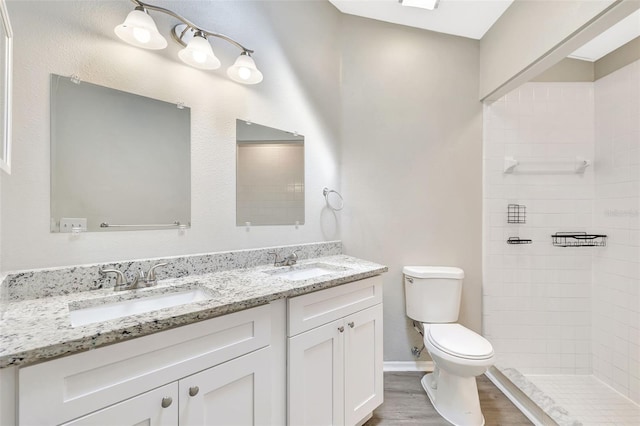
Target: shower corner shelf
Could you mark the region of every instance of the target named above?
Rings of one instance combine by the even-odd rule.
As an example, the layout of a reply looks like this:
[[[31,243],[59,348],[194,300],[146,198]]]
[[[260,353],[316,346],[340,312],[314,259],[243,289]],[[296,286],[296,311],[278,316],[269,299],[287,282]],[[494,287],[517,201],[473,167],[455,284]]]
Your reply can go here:
[[[507,241],[508,244],[516,245],[517,244],[532,244],[532,240],[530,239],[522,239],[518,237],[509,237]]]
[[[607,235],[599,234],[588,234],[585,232],[558,232],[552,235],[552,241],[554,246],[563,247],[602,247],[606,246]]]

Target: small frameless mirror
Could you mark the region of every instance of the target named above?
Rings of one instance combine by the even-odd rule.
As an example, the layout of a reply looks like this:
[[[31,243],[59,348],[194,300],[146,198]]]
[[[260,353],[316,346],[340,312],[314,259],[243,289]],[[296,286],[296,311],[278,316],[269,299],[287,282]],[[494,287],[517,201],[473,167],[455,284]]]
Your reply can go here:
[[[305,217],[304,176],[304,136],[238,119],[236,125],[237,171],[236,194],[236,226],[273,225],[291,225],[304,224]]]

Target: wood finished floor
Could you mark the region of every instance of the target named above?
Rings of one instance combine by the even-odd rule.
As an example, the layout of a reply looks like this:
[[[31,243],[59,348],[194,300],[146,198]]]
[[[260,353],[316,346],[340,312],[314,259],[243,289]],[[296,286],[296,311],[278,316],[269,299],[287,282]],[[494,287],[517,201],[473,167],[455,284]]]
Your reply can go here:
[[[423,372],[392,372],[384,373],[385,386],[384,395],[384,403],[374,411],[373,416],[364,426],[412,425],[434,425],[449,426],[450,424],[440,417],[431,404],[420,382]],[[533,425],[490,380],[484,376],[479,376],[477,380],[480,402],[487,426],[498,425]]]

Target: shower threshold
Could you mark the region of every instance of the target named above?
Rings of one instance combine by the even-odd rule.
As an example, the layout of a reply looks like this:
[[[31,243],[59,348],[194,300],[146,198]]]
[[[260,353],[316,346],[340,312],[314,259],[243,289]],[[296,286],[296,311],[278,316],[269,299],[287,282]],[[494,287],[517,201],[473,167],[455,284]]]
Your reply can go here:
[[[514,368],[493,367],[486,375],[536,424],[543,425],[556,424],[564,426],[640,425],[640,406],[616,391],[592,375],[524,375]]]

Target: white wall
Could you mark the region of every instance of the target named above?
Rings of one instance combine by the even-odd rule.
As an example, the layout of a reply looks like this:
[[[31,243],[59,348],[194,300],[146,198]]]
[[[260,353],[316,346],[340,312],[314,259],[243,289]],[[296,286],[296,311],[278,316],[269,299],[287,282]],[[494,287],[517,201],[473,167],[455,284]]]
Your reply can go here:
[[[594,167],[587,168],[585,174],[561,173],[573,169],[575,156],[593,160],[594,150],[593,121],[593,83],[528,83],[492,104],[484,105],[484,267],[483,325],[485,336],[491,341],[497,354],[497,365],[505,367],[515,367],[523,373],[561,374],[588,374],[591,370],[591,261],[593,252],[601,248],[566,248],[553,246],[551,235],[557,232],[585,231],[593,233],[592,210]],[[526,206],[526,224],[507,224],[507,207],[510,202]],[[503,174],[504,156],[513,156],[522,163],[513,174]],[[505,242],[511,236],[534,240],[531,245],[510,245]]]
[[[481,185],[482,107],[477,100],[478,84],[478,42],[473,40],[413,29],[345,15],[343,19],[342,48],[342,185],[345,207],[341,213],[343,242],[346,253],[386,264],[390,271],[384,275],[385,360],[412,361],[411,346],[422,346],[420,336],[412,329],[406,316],[402,271],[404,265],[457,265],[465,270],[461,323],[480,331],[481,303]],[[423,360],[429,360],[425,350]]]
[[[594,209],[594,221],[599,230],[610,236],[606,249],[595,251],[593,284],[593,370],[595,375],[636,402],[640,403],[640,61],[637,61],[595,82],[596,179]]]
[[[161,52],[147,51],[124,44],[113,34],[113,28],[124,20],[133,5],[125,1],[8,1],[8,7],[14,31],[14,131],[13,172],[11,176],[2,175],[2,224],[1,261],[3,271],[214,251],[336,239],[339,235],[336,218],[325,213],[321,188],[338,186],[339,124],[339,53],[336,47],[340,13],[327,2],[224,2],[174,1],[157,2],[208,28],[233,36],[256,51],[254,57],[265,77],[261,85],[250,87],[239,85],[226,78],[225,71],[239,52],[222,41],[212,41],[224,67],[213,73],[196,70],[181,63],[177,57],[178,45],[169,39],[169,48]],[[192,228],[183,233],[176,231],[148,231],[84,234],[79,238],[49,233],[49,73],[78,76],[86,81],[170,102],[182,102],[191,107]],[[235,118],[240,118],[305,135],[306,163],[306,222],[304,226],[254,227],[249,231],[235,225]],[[158,26],[166,37],[175,19],[154,14]]]

